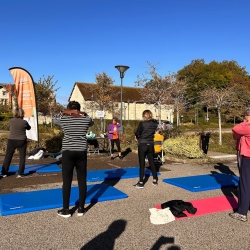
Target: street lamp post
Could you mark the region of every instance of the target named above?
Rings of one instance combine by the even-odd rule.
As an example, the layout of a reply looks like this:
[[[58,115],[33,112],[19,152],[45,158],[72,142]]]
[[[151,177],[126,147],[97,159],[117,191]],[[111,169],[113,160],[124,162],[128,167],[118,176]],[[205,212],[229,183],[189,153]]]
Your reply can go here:
[[[129,69],[129,66],[118,65],[114,67],[120,72],[121,84],[121,94],[120,109],[120,119],[121,129],[121,133],[123,133],[122,118],[122,80],[124,77],[124,75],[125,71]]]
[[[130,100],[127,100],[128,104],[128,127],[129,125],[129,106]]]
[[[92,120],[93,118],[93,94],[92,92],[91,98],[92,102],[91,101],[92,106],[91,104],[92,114]]]

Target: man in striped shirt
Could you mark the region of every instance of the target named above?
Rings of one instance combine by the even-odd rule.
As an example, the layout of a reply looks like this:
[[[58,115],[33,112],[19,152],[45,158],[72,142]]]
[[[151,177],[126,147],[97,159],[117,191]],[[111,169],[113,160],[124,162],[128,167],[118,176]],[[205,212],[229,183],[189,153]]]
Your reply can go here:
[[[83,216],[86,211],[84,207],[85,206],[86,192],[87,187],[86,184],[87,153],[87,142],[86,135],[88,128],[94,124],[92,118],[88,116],[85,112],[80,112],[80,103],[73,101],[68,103],[67,110],[53,116],[53,123],[60,125],[63,130],[64,134],[62,145],[62,159],[63,197],[63,208],[60,210],[58,210],[58,215],[67,218],[71,216],[69,209],[70,194],[72,181],[73,177],[73,170],[76,166],[79,191],[79,199],[78,216]]]

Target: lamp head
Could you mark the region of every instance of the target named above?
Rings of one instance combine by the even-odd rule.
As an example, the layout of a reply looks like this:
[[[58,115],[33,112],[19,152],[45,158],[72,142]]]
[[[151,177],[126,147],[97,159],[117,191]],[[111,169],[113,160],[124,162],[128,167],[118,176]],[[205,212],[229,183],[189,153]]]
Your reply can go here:
[[[124,74],[127,69],[129,69],[129,66],[118,65],[114,67],[120,72],[120,78],[124,78]]]

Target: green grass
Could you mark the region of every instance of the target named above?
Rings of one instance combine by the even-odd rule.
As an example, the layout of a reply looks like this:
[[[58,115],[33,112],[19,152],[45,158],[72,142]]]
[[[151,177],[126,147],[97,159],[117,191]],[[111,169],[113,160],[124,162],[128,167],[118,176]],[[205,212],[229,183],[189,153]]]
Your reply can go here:
[[[223,133],[222,136],[222,145],[219,145],[219,133],[212,133],[209,142],[209,146],[208,151],[220,152],[222,153],[235,154],[236,152],[235,145],[236,147],[236,141],[233,139],[232,134],[233,133]]]

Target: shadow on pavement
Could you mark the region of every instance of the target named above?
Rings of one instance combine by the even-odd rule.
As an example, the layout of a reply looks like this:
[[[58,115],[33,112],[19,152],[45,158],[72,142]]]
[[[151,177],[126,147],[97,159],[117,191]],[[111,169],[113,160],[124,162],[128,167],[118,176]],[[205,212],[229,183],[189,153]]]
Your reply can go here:
[[[236,186],[235,188],[235,183],[233,182],[234,178],[236,175],[229,167],[230,166],[225,165],[222,163],[216,163],[218,164],[214,166],[214,169],[219,170],[219,172],[215,171],[211,171],[212,174],[218,174],[222,173],[224,174],[231,175],[232,177],[232,187],[225,188],[221,188],[222,193],[227,197],[227,196],[232,197],[238,197],[238,191]],[[218,180],[217,181],[220,185],[220,181]],[[214,175],[215,180],[216,179],[216,175]],[[231,205],[232,205],[230,201],[231,200],[228,200]],[[235,202],[237,203],[236,199]]]
[[[80,250],[113,250],[114,248],[116,238],[117,238],[124,232],[126,227],[127,221],[120,219],[122,220],[117,220],[111,223],[107,230],[94,238],[84,245]]]

